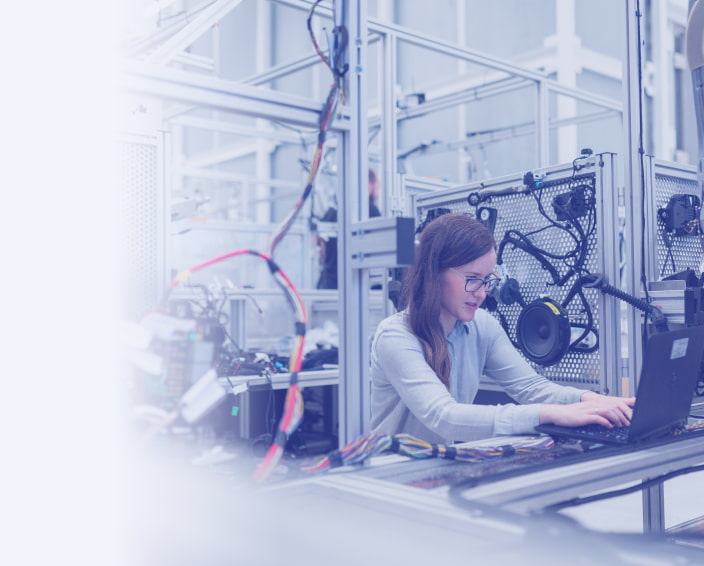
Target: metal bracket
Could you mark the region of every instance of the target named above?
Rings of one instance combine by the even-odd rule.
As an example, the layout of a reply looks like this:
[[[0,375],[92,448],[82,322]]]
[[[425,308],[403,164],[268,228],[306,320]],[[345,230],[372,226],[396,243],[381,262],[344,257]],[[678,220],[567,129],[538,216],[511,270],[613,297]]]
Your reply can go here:
[[[373,218],[352,225],[350,244],[350,250],[353,269],[362,269],[380,267],[388,268],[414,264],[414,236],[415,222],[413,218],[405,217],[393,217],[391,218]]]

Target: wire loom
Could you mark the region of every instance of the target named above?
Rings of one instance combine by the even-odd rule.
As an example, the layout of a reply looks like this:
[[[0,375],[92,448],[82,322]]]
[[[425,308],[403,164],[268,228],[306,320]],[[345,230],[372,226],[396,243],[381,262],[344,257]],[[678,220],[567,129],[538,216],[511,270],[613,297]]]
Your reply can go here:
[[[530,453],[554,448],[555,442],[549,437],[531,437],[525,440],[504,445],[484,447],[449,446],[442,444],[433,444],[405,434],[389,435],[372,434],[358,439],[339,450],[334,451],[322,457],[308,461],[300,466],[300,471],[307,473],[321,473],[337,468],[361,463],[372,457],[386,452],[398,454],[415,459],[443,458],[468,463],[473,463],[510,456],[520,453]]]
[[[298,382],[298,374],[301,370],[307,320],[307,315],[304,302],[290,279],[274,261],[274,252],[293,224],[313,189],[321,160],[327,132],[335,115],[338,102],[344,95],[341,82],[349,67],[342,59],[347,40],[347,33],[345,28],[337,26],[334,31],[335,41],[328,61],[319,48],[311,26],[311,21],[316,7],[322,0],[316,0],[310,9],[307,20],[309,33],[317,53],[332,72],[334,79],[319,118],[319,135],[304,191],[293,207],[271,234],[264,253],[249,249],[236,250],[211,259],[181,272],[171,282],[170,289],[187,280],[195,272],[220,262],[237,256],[248,255],[254,256],[266,261],[273,278],[282,291],[295,317],[295,332],[296,338],[290,359],[289,370],[291,376],[278,429],[266,454],[255,470],[253,476],[256,481],[265,481],[273,473],[283,456],[286,443],[291,434],[297,429],[304,415],[303,397]]]

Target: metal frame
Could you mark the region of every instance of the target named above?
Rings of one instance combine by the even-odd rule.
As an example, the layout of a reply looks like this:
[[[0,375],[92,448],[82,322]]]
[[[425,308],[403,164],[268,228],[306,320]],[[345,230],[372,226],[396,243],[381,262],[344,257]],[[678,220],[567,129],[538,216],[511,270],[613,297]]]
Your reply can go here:
[[[556,83],[543,74],[531,71],[484,54],[423,36],[407,29],[366,18],[366,0],[351,3],[340,2],[347,14],[351,40],[349,50],[353,72],[349,74],[352,113],[334,121],[331,129],[341,136],[340,194],[346,196],[360,186],[361,169],[366,167],[366,147],[358,142],[366,138],[367,124],[361,125],[367,118],[363,84],[366,79],[366,46],[378,36],[381,40],[381,68],[384,78],[381,114],[384,126],[382,156],[386,186],[391,187],[392,203],[385,209],[393,215],[401,214],[403,208],[398,179],[395,173],[398,121],[414,116],[413,112],[396,109],[394,96],[396,56],[399,40],[486,67],[497,72],[496,80],[485,86],[474,84],[455,85],[455,90],[437,91],[434,102],[423,105],[425,111],[469,101],[479,93],[485,95],[534,85],[536,92],[536,163],[544,167],[548,158],[548,128],[547,103],[549,94],[553,93],[589,102],[603,109],[604,114],[623,112],[627,143],[627,186],[640,186],[639,167],[636,152],[640,99],[633,46],[638,46],[635,32],[641,15],[636,13],[634,0],[626,0],[628,28],[625,43],[628,50],[628,64],[625,74],[623,103],[594,95]],[[312,127],[317,125],[320,102],[252,86],[289,74],[312,64],[316,60],[311,56],[262,72],[242,84],[139,61],[124,62],[119,85],[128,92],[182,102],[181,106],[167,114],[171,119],[194,105]],[[350,276],[342,279],[347,285],[342,291],[346,305],[343,310],[350,333],[357,336],[345,345],[351,356],[360,356],[359,363],[352,363],[344,369],[350,378],[365,382],[366,344],[359,331],[364,325],[358,318],[364,315],[363,300],[359,290],[365,285],[364,276],[345,265],[344,272]],[[198,26],[204,34],[211,28],[212,17],[181,32],[173,28],[142,43],[134,54],[146,53],[149,48],[169,40],[168,36],[176,34],[179,38],[170,42],[171,48],[161,48],[159,62],[175,61],[183,55],[176,53],[187,37],[196,37]],[[345,400],[353,405],[366,401],[365,387],[353,386]],[[341,219],[343,243],[353,221],[359,220],[358,212],[352,212],[352,206],[345,206],[351,217]],[[363,431],[366,409],[352,408],[358,423],[346,425],[350,431]],[[237,6],[237,0],[221,0],[211,5],[221,15]],[[278,0],[282,4],[308,11],[312,2],[299,0]],[[255,132],[265,138],[279,135],[257,127]],[[321,5],[318,14],[331,14],[329,7]]]
[[[690,11],[685,38],[687,63],[691,71],[693,87],[699,146],[699,158],[697,162],[698,166],[697,170],[699,183],[704,198],[704,0],[690,0]]]
[[[306,127],[317,128],[320,109],[320,103],[305,98],[275,91],[255,87],[199,74],[147,63],[134,61],[124,61],[120,77],[122,90],[137,94],[175,101],[187,104],[228,111],[239,114],[277,120]],[[347,117],[343,116],[332,122],[330,130],[335,131],[343,131],[352,127]]]
[[[549,78],[547,74],[527,69],[496,57],[418,33],[404,27],[369,18],[367,28],[372,35],[367,38],[368,43],[376,34],[382,37],[381,64],[384,97],[382,103],[380,117],[370,117],[369,127],[383,123],[389,132],[383,142],[384,163],[392,167],[384,167],[385,171],[395,172],[396,139],[398,122],[423,114],[466,103],[479,98],[483,98],[528,87],[534,88],[536,93],[535,116],[535,127],[530,130],[536,135],[536,163],[538,167],[549,166],[549,128],[604,117],[612,113],[621,113],[623,108],[622,102],[561,84]],[[453,57],[458,60],[477,64],[497,73],[495,78],[483,76],[480,82],[458,78],[453,87],[434,91],[425,103],[414,109],[397,109],[394,89],[396,73],[396,57],[399,41]],[[603,110],[586,118],[579,116],[550,124],[548,117],[548,102],[551,94],[557,94],[595,105]],[[312,60],[310,56],[298,62],[292,62],[280,68],[278,73],[267,71],[265,80],[254,77],[246,79],[253,84],[259,84],[301,69]],[[277,3],[308,11],[312,2],[308,0],[277,0]],[[321,4],[316,10],[322,15],[331,15],[331,9]],[[394,186],[390,177],[384,180],[386,187]]]
[[[632,267],[627,270],[627,286],[629,294],[639,298],[644,295],[641,272],[648,282],[661,280],[659,256],[663,253],[664,246],[657,214],[658,208],[664,206],[672,194],[679,193],[695,194],[701,198],[696,169],[692,166],[658,160],[650,156],[643,156],[642,189],[631,191],[631,202],[627,206],[627,223],[629,234],[629,255]],[[643,354],[643,346],[642,342],[644,317],[642,312],[630,309],[628,319],[629,332],[628,355],[630,365],[629,370],[636,386],[641,369]],[[695,254],[700,246],[698,239],[694,242],[686,242],[686,250]],[[699,258],[695,263],[701,262],[704,258],[704,253]],[[693,266],[679,264],[683,268]]]
[[[367,5],[365,0],[341,1],[339,8],[343,26],[347,26],[349,47],[347,60],[349,71],[346,76],[346,84],[349,97],[350,129],[340,135],[341,152],[339,182],[340,212],[338,216],[338,229],[342,237],[338,239],[338,280],[339,284],[341,333],[340,347],[339,426],[340,445],[345,445],[368,432],[370,417],[370,383],[366,378],[369,361],[368,313],[369,269],[355,269],[352,259],[354,253],[351,237],[355,223],[368,218],[368,212],[363,204],[367,201],[368,156],[367,143],[367,59]]]
[[[481,481],[463,491],[462,496],[468,503],[464,519],[490,520],[493,509],[497,514],[495,528],[501,531],[507,528],[516,534],[520,533],[521,518],[531,519],[531,514],[539,514],[548,506],[601,491],[621,488],[629,483],[648,480],[704,463],[704,443],[700,437],[629,451],[607,450],[590,458],[575,457],[553,466],[526,467],[524,472]],[[327,497],[348,493],[378,501],[388,508],[423,509],[456,521],[461,508],[449,502],[447,485],[423,488],[405,485],[409,478],[463,477],[461,470],[455,477],[450,473],[453,467],[471,468],[472,464],[436,459],[416,460],[394,455],[373,457],[368,466],[361,469],[341,469],[339,474],[333,473],[274,486],[273,490],[282,497],[303,488],[311,494],[332,489]],[[662,533],[665,526],[664,513],[667,502],[662,482],[643,492],[642,524],[644,533]],[[467,443],[466,446],[507,446],[526,437],[502,437]],[[500,513],[504,511],[514,513],[513,517]],[[476,508],[472,514],[472,503],[476,503]]]

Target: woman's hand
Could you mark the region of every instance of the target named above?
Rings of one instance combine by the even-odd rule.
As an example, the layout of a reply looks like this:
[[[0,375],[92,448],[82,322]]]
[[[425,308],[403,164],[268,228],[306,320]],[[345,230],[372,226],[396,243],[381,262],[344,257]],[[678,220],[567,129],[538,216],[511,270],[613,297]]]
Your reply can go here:
[[[635,397],[614,397],[602,395],[592,392],[586,392],[582,395],[581,402],[567,405],[561,405],[545,404],[541,405],[540,418],[540,423],[552,423],[567,426],[577,426],[594,423],[610,428],[617,426],[627,426],[630,422],[632,415],[632,407],[635,401]]]

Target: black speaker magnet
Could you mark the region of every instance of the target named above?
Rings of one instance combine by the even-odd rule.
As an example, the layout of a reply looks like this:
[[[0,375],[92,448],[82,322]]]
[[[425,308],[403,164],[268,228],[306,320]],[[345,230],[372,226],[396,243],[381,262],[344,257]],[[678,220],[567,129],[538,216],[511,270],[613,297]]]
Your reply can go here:
[[[529,303],[522,311],[517,321],[516,332],[517,341],[524,355],[533,362],[545,366],[553,365],[559,362],[565,355],[570,345],[571,329],[567,315],[560,304],[549,298],[542,298]]]

